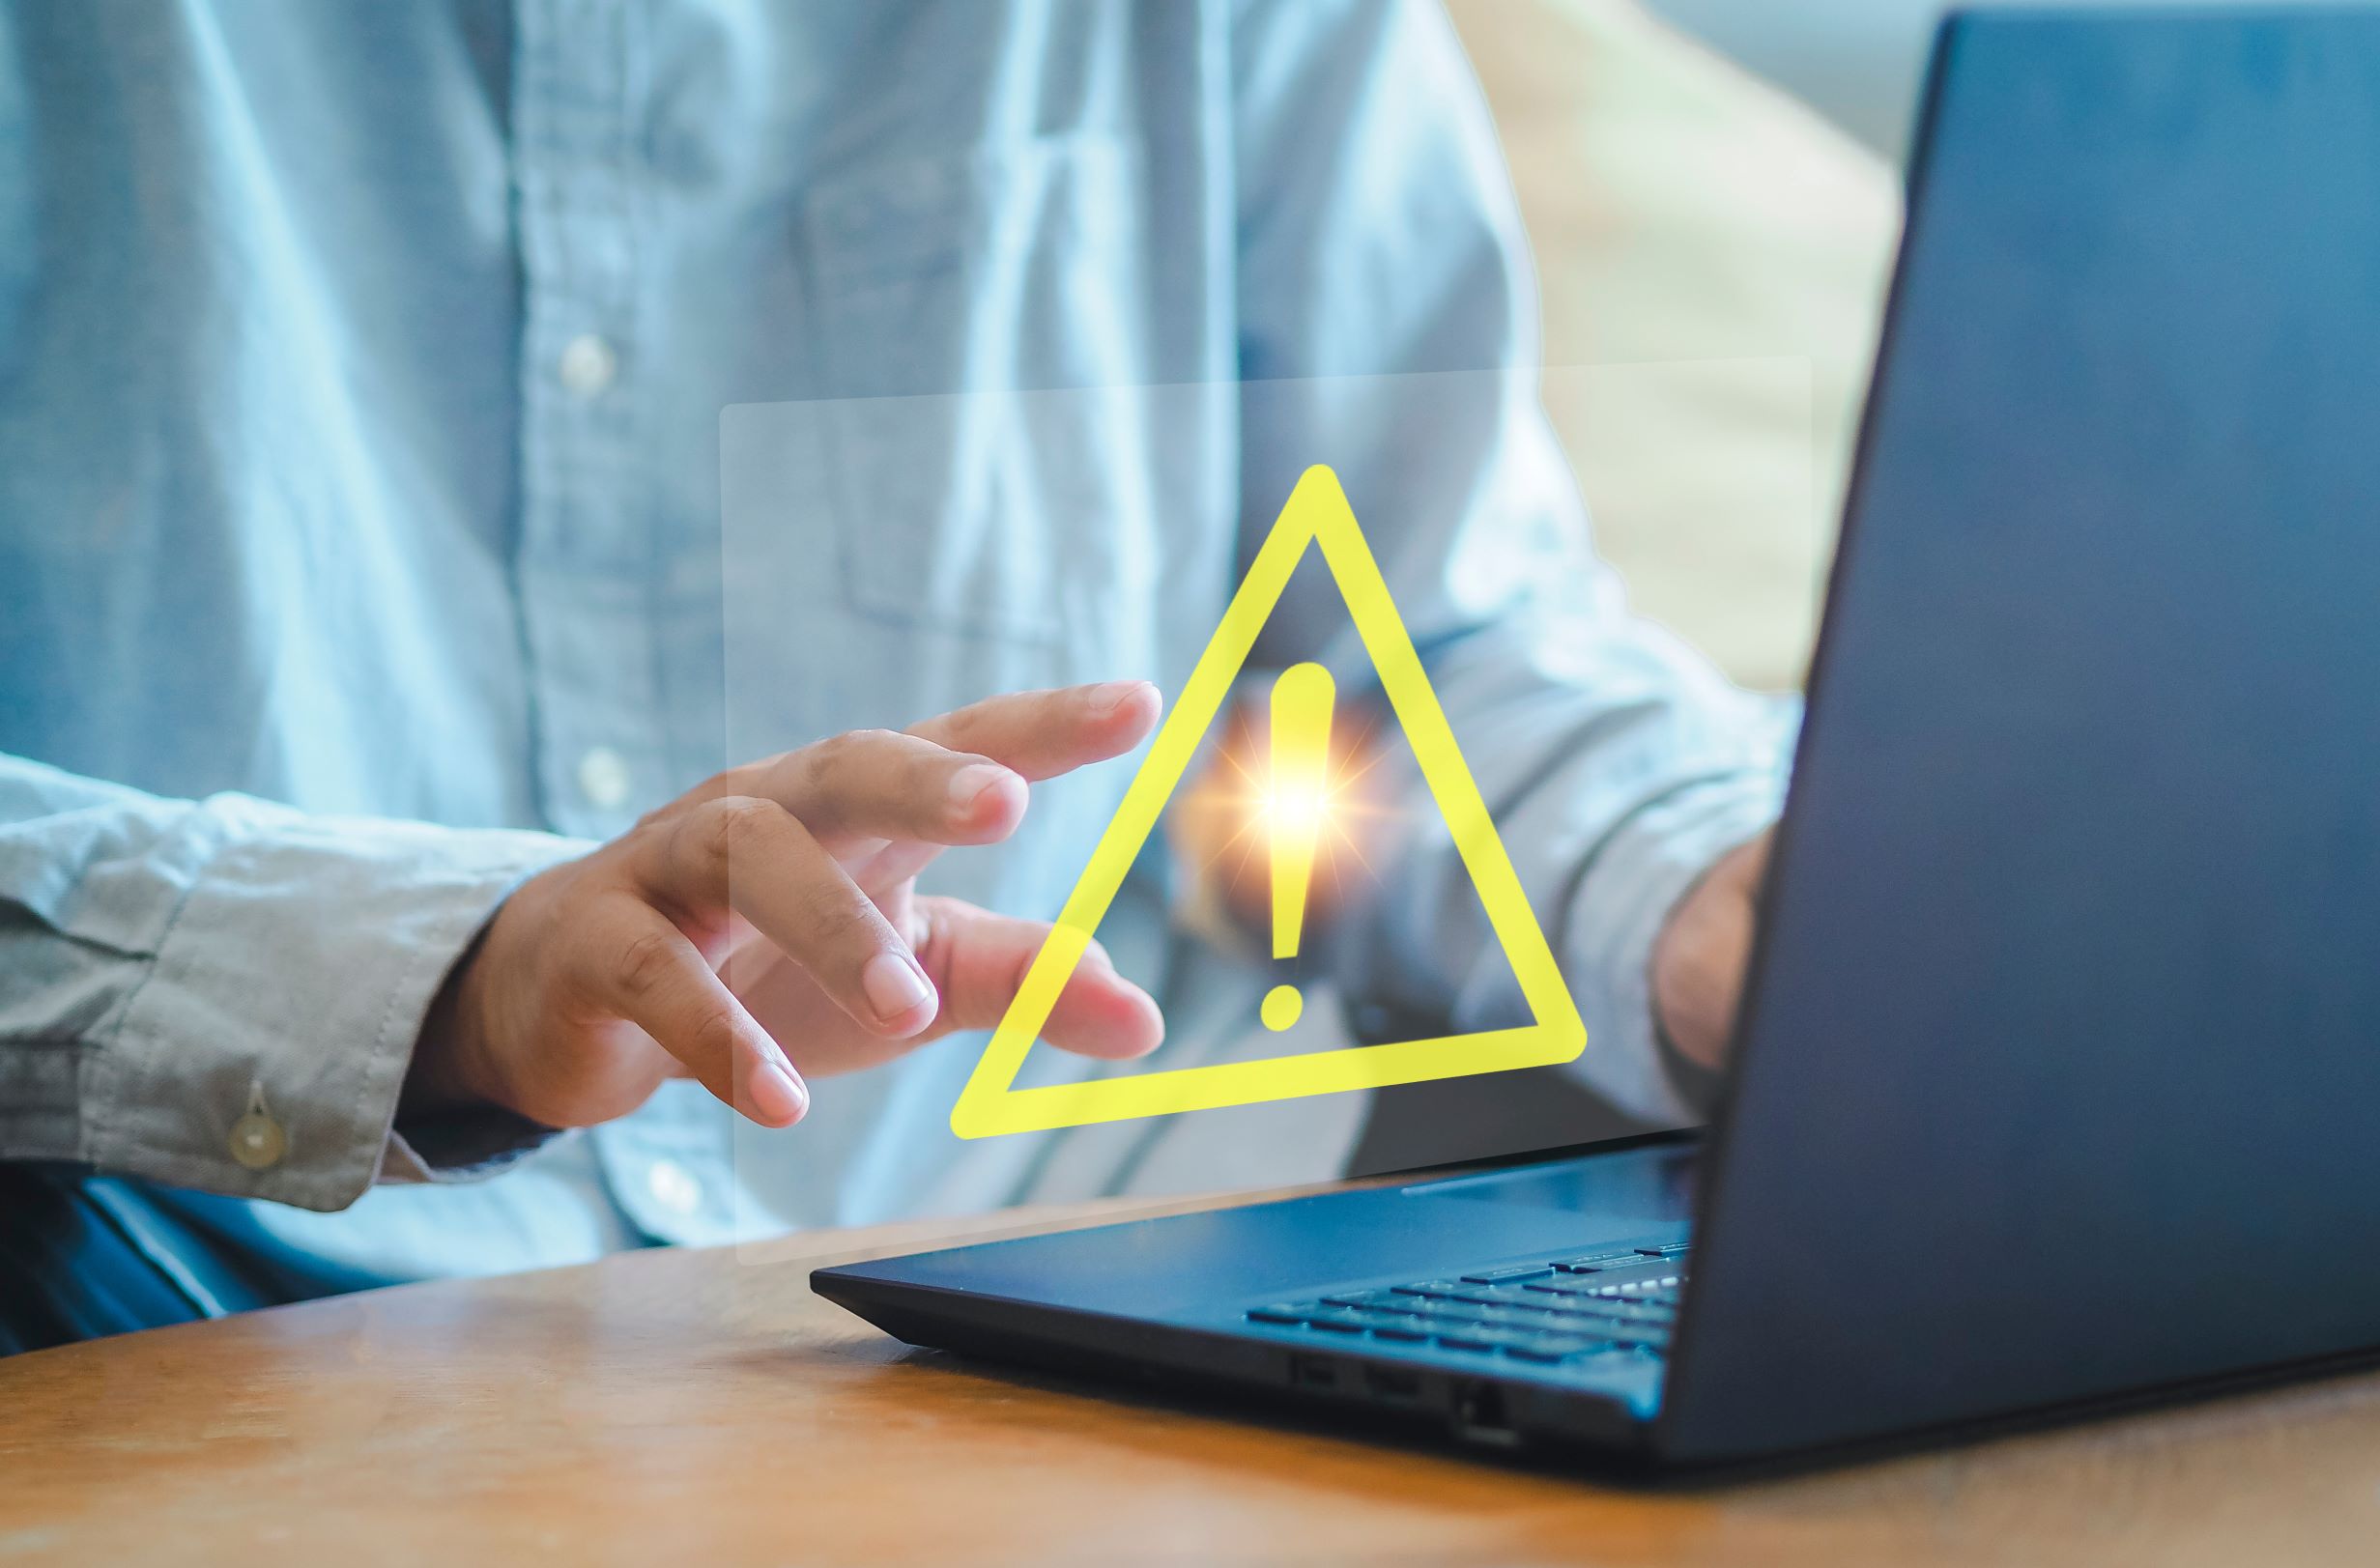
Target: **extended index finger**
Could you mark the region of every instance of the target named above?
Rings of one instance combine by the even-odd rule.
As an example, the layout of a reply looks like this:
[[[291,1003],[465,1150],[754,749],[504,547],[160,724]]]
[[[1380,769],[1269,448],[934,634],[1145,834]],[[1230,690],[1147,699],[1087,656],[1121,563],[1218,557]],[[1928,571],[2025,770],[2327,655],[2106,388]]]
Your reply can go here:
[[[949,749],[986,756],[1035,782],[1130,752],[1153,729],[1162,702],[1157,688],[1147,681],[1126,681],[1010,694],[990,698],[915,725],[907,731]]]

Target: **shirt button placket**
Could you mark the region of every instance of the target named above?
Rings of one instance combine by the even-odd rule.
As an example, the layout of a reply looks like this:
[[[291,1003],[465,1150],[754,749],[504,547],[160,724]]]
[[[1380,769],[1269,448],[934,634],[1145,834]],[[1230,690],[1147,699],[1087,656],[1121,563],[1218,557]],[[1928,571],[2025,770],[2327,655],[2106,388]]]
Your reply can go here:
[[[634,444],[639,426],[630,327],[637,315],[636,159],[640,51],[638,9],[522,0],[517,11],[514,95],[524,311],[520,587],[546,817],[559,830],[599,838],[621,831],[632,809],[665,786],[656,649],[653,490]]]

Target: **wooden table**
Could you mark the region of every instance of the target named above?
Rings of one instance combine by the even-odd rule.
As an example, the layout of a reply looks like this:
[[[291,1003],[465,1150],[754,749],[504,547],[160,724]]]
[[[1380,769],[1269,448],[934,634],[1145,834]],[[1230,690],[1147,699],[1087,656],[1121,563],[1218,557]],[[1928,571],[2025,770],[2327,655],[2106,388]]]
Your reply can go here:
[[[985,1224],[914,1225],[790,1240],[757,1249],[631,1254],[581,1269],[340,1298],[0,1360],[0,1562],[295,1564],[404,1563],[1186,1564],[1635,1564],[2202,1563],[2219,1567],[2380,1560],[2380,1375],[2366,1375],[1792,1479],[1677,1491],[1626,1490],[1435,1450],[1372,1445],[1337,1429],[1235,1419],[1219,1404],[1154,1403],[906,1350],[808,1293],[808,1268],[967,1234],[1152,1211],[1146,1204]]]

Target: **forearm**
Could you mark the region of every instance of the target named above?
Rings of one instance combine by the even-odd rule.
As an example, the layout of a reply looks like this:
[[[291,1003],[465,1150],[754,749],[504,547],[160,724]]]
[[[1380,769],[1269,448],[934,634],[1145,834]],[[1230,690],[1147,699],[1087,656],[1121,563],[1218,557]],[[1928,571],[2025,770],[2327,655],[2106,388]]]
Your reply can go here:
[[[175,1184],[327,1210],[344,1206],[384,1176],[426,1178],[431,1165],[389,1133],[421,1024],[446,972],[512,885],[578,846],[537,833],[464,832],[382,820],[320,818],[236,795],[196,802],[159,799],[7,757],[0,764],[0,1158],[62,1160]]]
[[[1714,862],[1768,826],[1780,805],[1792,706],[1729,690],[1660,637],[1622,617],[1597,625],[1560,660],[1549,659],[1517,629],[1486,630],[1440,647],[1430,674],[1484,801],[1589,1029],[1577,1072],[1620,1108],[1649,1121],[1677,1125],[1696,1118],[1658,1047],[1650,985],[1653,944],[1673,909]],[[1380,766],[1394,837],[1371,856],[1385,870],[1376,896],[1355,906],[1333,953],[1351,995],[1385,998],[1466,1033],[1526,1022],[1530,1012],[1426,789],[1407,760],[1394,753]]]

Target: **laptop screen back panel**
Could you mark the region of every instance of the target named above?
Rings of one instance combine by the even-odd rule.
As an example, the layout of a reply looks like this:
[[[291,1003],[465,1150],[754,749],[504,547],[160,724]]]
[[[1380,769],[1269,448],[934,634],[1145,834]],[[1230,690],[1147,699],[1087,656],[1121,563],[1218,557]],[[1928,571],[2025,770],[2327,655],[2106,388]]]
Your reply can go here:
[[[1738,1069],[1705,1180],[1698,1256],[1657,1441],[1678,1459],[1752,1454],[1997,1414],[2380,1345],[2380,15],[1968,16],[1943,33],[1923,160],[1750,990]]]

